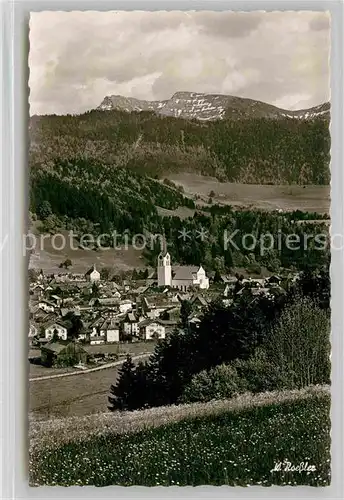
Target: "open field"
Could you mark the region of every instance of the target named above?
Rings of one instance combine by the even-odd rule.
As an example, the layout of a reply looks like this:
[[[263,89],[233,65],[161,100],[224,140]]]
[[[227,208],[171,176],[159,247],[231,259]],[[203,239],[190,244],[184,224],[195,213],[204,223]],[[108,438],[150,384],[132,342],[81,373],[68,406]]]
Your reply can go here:
[[[31,381],[29,384],[29,411],[35,414],[41,418],[49,418],[53,416],[65,417],[68,416],[82,416],[107,410],[107,395],[109,391],[110,385],[115,383],[120,366],[116,367],[105,368],[101,370],[88,373],[82,373],[65,377]],[[66,370],[45,369],[42,367],[41,373],[35,370],[31,372],[31,364],[30,369],[30,377],[53,375],[66,372]],[[72,367],[71,371],[76,371]]]
[[[37,414],[43,418],[48,418],[54,416],[62,417],[69,416],[81,416],[100,411],[107,411],[107,394],[111,384],[115,383],[118,373],[119,366],[91,373],[71,376],[67,377],[29,382],[29,411]]]
[[[279,484],[325,486],[330,483],[330,401],[329,388],[317,388],[240,396],[231,400],[150,409],[139,412],[128,412],[103,415],[96,415],[81,419],[62,419],[45,422],[31,421],[30,430],[30,477],[32,485],[49,484],[71,485],[76,484],[103,486],[114,484],[126,486],[137,485],[155,486],[221,484],[242,486],[257,484],[264,485]],[[276,463],[288,461],[295,466],[306,462],[314,467],[312,472],[295,473],[285,471],[271,472]]]
[[[210,192],[214,191],[213,203],[224,204],[228,204],[237,207],[254,209],[273,210],[280,209],[287,211],[299,210],[312,212],[325,213],[329,213],[330,205],[330,186],[308,185],[304,187],[297,185],[260,185],[227,183],[221,183],[215,178],[192,174],[184,173],[173,173],[166,177],[177,185],[182,185],[186,195],[193,196],[197,195],[201,196],[201,201],[208,202]]]
[[[159,216],[164,217],[178,217],[183,220],[194,216],[195,212],[195,209],[193,209],[186,207],[179,207],[175,210],[171,210],[157,206],[157,209]]]
[[[126,248],[117,249],[113,248],[106,250],[87,250],[82,248],[78,248],[78,243],[74,238],[70,239],[69,233],[66,229],[60,232],[66,243],[61,250],[57,250],[63,243],[62,237],[57,237],[53,240],[54,236],[45,234],[41,236],[37,230],[37,222],[30,228],[29,232],[36,236],[36,243],[34,251],[30,255],[30,260],[29,267],[33,269],[43,269],[43,271],[54,273],[64,272],[65,270],[59,268],[59,264],[69,258],[72,262],[72,266],[70,270],[75,273],[85,273],[94,263],[100,269],[106,267],[111,268],[113,272],[129,270],[135,268],[145,268],[145,262],[142,256],[142,251],[135,249],[130,245]],[[31,245],[30,240],[27,244]],[[52,244],[55,240],[55,245]]]

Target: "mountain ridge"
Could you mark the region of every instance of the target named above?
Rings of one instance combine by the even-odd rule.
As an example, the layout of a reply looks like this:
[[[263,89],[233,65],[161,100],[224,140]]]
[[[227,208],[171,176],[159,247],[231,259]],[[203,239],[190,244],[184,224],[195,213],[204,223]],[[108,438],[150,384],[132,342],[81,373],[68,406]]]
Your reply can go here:
[[[330,103],[328,102],[310,108],[297,110],[286,110],[264,102],[252,99],[223,94],[212,94],[182,91],[178,91],[172,95],[171,99],[152,101],[139,99],[132,97],[127,97],[119,95],[109,95],[105,97],[101,103],[96,109],[103,111],[119,110],[129,112],[153,111],[157,115],[188,119],[196,119],[202,121],[211,121],[227,119],[263,118],[278,119],[286,118],[293,119],[310,120],[316,118],[322,118],[326,119],[330,118]]]

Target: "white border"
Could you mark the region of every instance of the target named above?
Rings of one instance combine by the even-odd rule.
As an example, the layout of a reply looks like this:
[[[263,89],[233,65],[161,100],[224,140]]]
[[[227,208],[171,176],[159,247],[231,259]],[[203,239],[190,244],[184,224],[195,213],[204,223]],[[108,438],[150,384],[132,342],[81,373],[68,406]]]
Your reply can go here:
[[[0,97],[1,122],[1,167],[0,174],[1,208],[0,216],[1,290],[0,302],[1,382],[1,441],[0,482],[3,499],[22,498],[120,498],[174,498],[178,497],[191,498],[344,498],[343,472],[344,468],[343,447],[343,337],[344,327],[343,302],[344,266],[343,251],[332,251],[331,277],[332,295],[332,479],[331,486],[323,488],[297,487],[257,487],[243,488],[202,486],[182,488],[110,487],[103,488],[85,487],[48,487],[28,488],[26,464],[27,460],[27,336],[27,263],[22,256],[21,239],[26,227],[27,201],[27,170],[26,166],[28,107],[28,15],[30,11],[53,10],[239,10],[326,10],[331,12],[332,39],[331,56],[331,134],[332,138],[331,163],[331,206],[332,234],[343,234],[344,209],[343,198],[344,189],[343,158],[343,49],[344,45],[343,26],[343,4],[341,0],[265,1],[258,0],[151,1],[108,1],[104,0],[84,1],[33,0],[21,1],[1,0],[1,38],[0,73],[2,77]]]

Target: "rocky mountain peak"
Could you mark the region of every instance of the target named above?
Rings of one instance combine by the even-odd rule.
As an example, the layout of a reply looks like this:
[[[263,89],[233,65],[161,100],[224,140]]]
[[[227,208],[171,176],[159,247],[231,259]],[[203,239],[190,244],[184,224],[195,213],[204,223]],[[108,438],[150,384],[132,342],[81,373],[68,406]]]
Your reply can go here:
[[[178,117],[186,119],[196,119],[204,121],[208,121],[221,120],[225,118],[230,119],[241,119],[253,117],[276,119],[282,118],[299,119],[312,119],[318,117],[329,118],[330,114],[330,103],[325,103],[309,109],[292,111],[288,110],[284,110],[272,105],[256,100],[228,95],[218,94],[212,94],[184,91],[177,91],[169,100],[154,101],[142,100],[131,97],[126,97],[118,95],[114,95],[106,96],[100,105],[97,109],[105,111],[114,110],[122,110],[127,112],[152,111],[160,115]]]

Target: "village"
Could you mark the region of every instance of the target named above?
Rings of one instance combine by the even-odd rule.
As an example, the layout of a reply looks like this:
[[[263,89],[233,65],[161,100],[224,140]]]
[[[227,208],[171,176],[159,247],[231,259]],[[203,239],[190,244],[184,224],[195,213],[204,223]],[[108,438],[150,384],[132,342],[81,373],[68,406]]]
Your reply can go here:
[[[39,363],[48,368],[73,366],[82,369],[95,364],[107,363],[116,360],[124,353],[134,352],[140,354],[151,352],[156,342],[167,337],[180,323],[182,304],[188,302],[186,323],[188,328],[197,328],[204,310],[215,299],[222,300],[224,305],[229,306],[235,298],[245,295],[252,300],[262,294],[273,300],[278,294],[285,293],[286,283],[296,279],[297,275],[289,274],[287,279],[277,275],[261,278],[254,278],[235,275],[222,275],[212,272],[207,274],[202,266],[172,266],[171,258],[168,252],[162,252],[158,257],[156,270],[146,270],[140,273],[134,273],[119,282],[108,272],[103,272],[94,265],[85,274],[75,273],[68,270],[56,274],[37,273],[30,283],[29,326],[29,349],[40,350]]]

